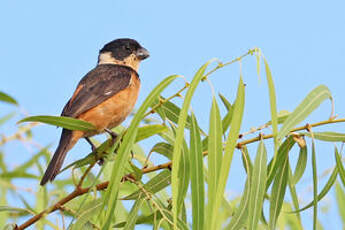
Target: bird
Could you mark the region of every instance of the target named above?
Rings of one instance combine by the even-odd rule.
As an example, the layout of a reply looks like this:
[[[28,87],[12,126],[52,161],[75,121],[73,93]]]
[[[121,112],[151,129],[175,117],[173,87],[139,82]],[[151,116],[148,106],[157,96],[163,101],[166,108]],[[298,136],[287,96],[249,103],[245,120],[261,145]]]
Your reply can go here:
[[[92,131],[85,131],[62,129],[60,140],[56,150],[44,174],[40,183],[41,187],[49,181],[53,181],[61,168],[67,153],[77,142],[79,139],[84,138],[94,147],[89,139],[91,136],[105,132],[110,133],[114,138],[117,135],[110,130],[122,123],[131,112],[137,100],[140,88],[140,80],[138,70],[140,62],[150,56],[148,50],[141,46],[136,40],[128,38],[120,38],[105,44],[99,52],[97,65],[82,78],[76,88],[72,96],[62,110],[61,116],[76,118],[90,123],[94,125],[96,129]]]

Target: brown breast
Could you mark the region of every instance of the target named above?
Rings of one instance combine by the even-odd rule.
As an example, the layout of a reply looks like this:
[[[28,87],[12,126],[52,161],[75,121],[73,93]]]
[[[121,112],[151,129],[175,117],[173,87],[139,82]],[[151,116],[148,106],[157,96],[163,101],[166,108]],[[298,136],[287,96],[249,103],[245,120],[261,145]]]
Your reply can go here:
[[[82,120],[88,121],[96,126],[97,130],[96,132],[88,132],[83,136],[91,136],[103,132],[106,127],[110,129],[115,127],[122,123],[131,112],[133,109],[137,99],[139,93],[140,87],[140,81],[138,77],[133,73],[131,79],[129,86],[125,89],[119,92],[110,98],[106,100],[97,106],[80,115],[78,118]]]

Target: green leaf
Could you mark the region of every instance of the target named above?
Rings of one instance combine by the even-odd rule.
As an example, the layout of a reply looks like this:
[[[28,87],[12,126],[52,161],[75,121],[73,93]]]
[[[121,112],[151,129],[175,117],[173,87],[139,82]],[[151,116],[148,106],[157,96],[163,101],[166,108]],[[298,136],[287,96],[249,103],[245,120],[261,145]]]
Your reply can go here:
[[[219,181],[219,176],[221,168],[223,153],[222,132],[221,119],[219,109],[215,98],[213,98],[211,111],[210,114],[209,124],[208,149],[208,178],[210,178],[208,181],[208,195],[207,218],[209,221],[214,214],[214,209],[215,201],[214,197],[216,196],[217,188]]]
[[[221,100],[228,111],[232,108],[232,106],[230,102],[220,93],[219,94],[219,98],[220,96]]]
[[[2,125],[15,116],[16,114],[17,113],[14,112],[10,113],[0,118],[0,127]]]
[[[278,150],[277,159],[276,163],[273,169],[274,170],[270,170],[273,164],[273,160],[270,161],[268,168],[269,169],[268,172],[272,171],[273,172],[277,172],[279,169],[284,163],[290,151],[296,142],[293,140],[292,136],[290,136],[282,143]],[[266,190],[268,189],[272,182],[276,174],[271,173],[268,178],[267,181],[266,186]]]
[[[95,130],[95,126],[92,124],[85,121],[69,117],[49,116],[30,116],[32,117],[27,117],[17,122],[17,123],[30,122],[39,122],[52,125],[61,127],[66,129],[73,130],[87,131],[91,131]]]
[[[287,185],[289,173],[289,162],[288,153],[284,154],[283,162],[279,164],[277,160],[277,164],[281,165],[280,166],[277,170],[278,171],[274,170],[274,172],[275,176],[272,189],[270,201],[270,215],[269,226],[271,230],[275,230],[277,220],[279,216],[283,203]]]
[[[262,140],[261,140],[259,144],[256,156],[252,175],[250,181],[250,198],[248,208],[248,229],[253,229],[253,230],[257,229],[260,215],[261,217],[261,212],[264,199],[266,185],[267,167],[267,154],[266,149]]]
[[[191,187],[192,205],[193,229],[204,229],[204,210],[205,202],[204,193],[205,187],[204,189],[203,158],[201,140],[199,129],[195,115],[192,112],[192,118],[190,134],[190,159],[192,163],[190,168],[191,170]]]
[[[282,124],[284,121],[285,123],[285,121],[291,113],[289,111],[283,110],[278,113],[278,118],[277,116],[278,120],[278,124]],[[272,121],[270,121],[265,124],[270,125],[272,124]]]
[[[217,225],[217,214],[219,210],[226,186],[232,160],[235,148],[236,147],[242,121],[244,108],[245,98],[245,90],[242,78],[240,75],[240,80],[238,86],[237,94],[234,106],[233,112],[233,116],[231,122],[231,127],[225,146],[224,155],[221,166],[219,181],[217,188],[217,191],[215,199],[215,205],[214,205],[212,218],[210,220],[212,224],[210,229],[214,229]]]
[[[300,149],[298,161],[296,166],[295,171],[293,175],[292,182],[293,184],[297,184],[299,180],[300,180],[303,175],[306,168],[307,160],[307,146],[300,148]]]
[[[317,204],[318,202],[317,198],[318,196],[317,185],[318,181],[317,172],[316,158],[315,147],[315,142],[313,137],[312,139],[312,164],[313,182],[313,195],[314,199],[313,200],[313,229],[316,230],[317,226],[317,212],[318,208]]]
[[[156,124],[154,125],[146,125],[139,128],[138,131],[137,136],[135,142],[139,142],[140,141],[148,138],[154,135],[167,131],[168,129],[167,127],[163,125]]]
[[[344,186],[345,186],[345,170],[343,165],[341,156],[338,151],[336,147],[335,150],[335,154],[336,162],[336,166],[337,166],[340,178]]]
[[[14,224],[10,223],[12,224],[7,224],[1,229],[6,230],[15,230],[17,226],[18,225]]]
[[[325,99],[330,98],[331,98],[331,94],[329,90],[326,86],[322,85],[320,85],[310,92],[307,96],[297,107],[289,116],[285,121],[278,134],[278,139],[280,140],[288,134],[295,126],[301,122],[311,114]]]
[[[345,193],[343,189],[341,187],[339,183],[336,183],[335,189],[336,195],[337,204],[338,208],[338,211],[340,215],[342,222],[343,229],[345,229]]]
[[[274,84],[272,75],[267,61],[264,57],[264,60],[266,75],[269,92],[270,107],[271,115],[271,120],[273,132],[274,148],[274,156],[273,165],[274,165],[276,160],[278,147],[279,145],[279,140],[277,139],[278,129],[278,117],[277,113],[276,96]],[[272,171],[268,173],[270,174],[273,173]]]
[[[105,214],[105,222],[102,227],[102,229],[109,229],[111,225],[118,197],[119,190],[121,179],[124,174],[124,169],[125,163],[129,154],[136,137],[139,124],[148,108],[164,89],[174,80],[178,77],[176,74],[165,79],[157,86],[154,89],[148,96],[140,107],[138,111],[134,116],[130,126],[129,126],[117,153],[116,160],[114,163],[114,165],[108,187],[105,194],[104,201],[102,208]],[[109,207],[106,210],[105,206]]]
[[[181,111],[180,107],[179,107],[172,102],[170,101],[166,101],[159,107],[160,111],[165,115],[163,116],[159,113],[160,114],[162,119],[165,120],[166,118],[173,122],[173,123],[177,124]],[[188,114],[186,121],[186,128],[190,129],[191,118]],[[161,100],[165,100],[165,98],[161,96]]]
[[[293,180],[292,172],[290,166],[289,168],[289,175],[288,182],[290,193],[292,200],[293,205],[295,210],[299,210],[300,207],[299,204],[297,193],[295,185],[292,180]],[[301,217],[299,212],[297,212],[296,215],[296,220],[294,224],[295,226],[296,224],[295,228],[300,229],[302,230],[303,228],[301,221]]]
[[[172,157],[173,147],[172,145],[164,142],[160,142],[156,144],[155,144],[153,148],[152,148],[150,152],[155,152],[160,154],[166,157],[171,160]]]
[[[95,200],[93,200],[86,204],[85,204],[81,210],[78,210],[77,216],[77,220],[74,225],[73,224],[72,230],[76,230],[85,229],[85,225],[87,225],[92,219],[92,217],[96,216],[99,212],[101,209],[102,201],[99,199]]]
[[[0,91],[0,101],[2,101],[10,104],[17,105],[18,105],[17,101],[12,97],[9,95],[5,93]]]
[[[179,174],[180,165],[180,159],[183,153],[182,149],[183,147],[184,135],[184,131],[186,126],[188,111],[190,108],[191,101],[195,91],[203,76],[207,67],[212,61],[211,59],[199,69],[195,75],[190,85],[185,97],[180,114],[179,113],[178,126],[174,147],[173,155],[172,182],[172,210],[174,223],[173,228],[176,229],[176,224],[178,215],[178,211],[183,203],[178,203],[179,199],[178,194],[179,196],[180,190],[179,192],[181,186],[184,182],[184,178],[179,178],[180,172]]]
[[[141,198],[136,200],[131,210],[128,215],[126,225],[124,226],[124,230],[131,230],[135,228],[136,222],[138,218],[138,213],[145,200]]]
[[[345,135],[344,133],[330,132],[313,132],[313,135],[315,139],[323,141],[332,142],[345,142]],[[306,136],[311,137],[310,133],[306,132],[302,132],[301,134]]]
[[[243,166],[248,176],[252,171],[253,170],[253,166],[250,156],[248,152],[247,146],[245,146],[247,145],[243,146],[241,150],[242,154],[241,157],[242,155],[242,160]]]
[[[329,192],[336,180],[338,173],[338,169],[339,168],[335,167],[330,177],[324,187],[318,195],[317,198],[317,202],[321,201],[324,196]],[[291,213],[301,212],[313,206],[314,202],[314,200],[313,200],[304,207],[300,209],[293,212]]]
[[[235,214],[232,218],[227,228],[225,229],[234,230],[241,229],[245,224],[248,217],[248,206],[250,198],[250,187],[247,179],[245,186],[245,188],[239,206],[235,212]]]
[[[11,172],[5,172],[1,174],[0,175],[1,178],[11,179],[18,178],[24,178],[35,179],[40,178],[34,174],[28,173],[21,171],[13,171]]]
[[[34,213],[28,209],[19,208],[15,207],[5,206],[0,206],[0,212],[7,212],[11,213],[12,212],[19,212],[23,213],[30,214],[34,215],[36,213]]]
[[[164,170],[161,172],[146,183],[143,187],[145,190],[151,194],[154,194],[160,191],[170,185],[171,181],[171,171],[169,170]],[[139,198],[139,197],[143,197],[144,194],[142,190],[140,189],[138,189],[138,190],[127,196],[122,199],[125,200],[135,200]]]

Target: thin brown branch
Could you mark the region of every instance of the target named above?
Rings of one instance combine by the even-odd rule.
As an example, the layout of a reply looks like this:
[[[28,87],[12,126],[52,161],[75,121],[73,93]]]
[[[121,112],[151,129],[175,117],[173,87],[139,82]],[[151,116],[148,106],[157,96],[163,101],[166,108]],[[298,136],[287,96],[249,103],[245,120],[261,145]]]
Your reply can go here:
[[[45,216],[59,209],[63,205],[77,197],[89,192],[93,187],[82,188],[77,186],[74,191],[59,201],[49,208],[34,216],[21,225],[14,228],[17,230],[22,230],[30,226]],[[335,123],[345,122],[345,118],[341,119],[329,120],[318,122],[313,124],[309,124],[290,130],[293,132],[302,130],[323,125]],[[271,133],[270,135],[259,135],[258,137],[243,141],[238,143],[236,147],[240,148],[245,145],[258,141],[262,139],[268,139],[274,137]],[[171,161],[166,163],[151,167],[142,169],[142,173],[144,174],[166,168],[171,168],[172,163]],[[97,191],[100,191],[106,189],[109,183],[108,181],[95,185]],[[132,174],[128,174],[122,178],[122,181],[126,181],[129,178],[135,178]],[[207,155],[207,151],[203,152],[204,157]],[[86,174],[87,172],[90,170],[86,170]]]

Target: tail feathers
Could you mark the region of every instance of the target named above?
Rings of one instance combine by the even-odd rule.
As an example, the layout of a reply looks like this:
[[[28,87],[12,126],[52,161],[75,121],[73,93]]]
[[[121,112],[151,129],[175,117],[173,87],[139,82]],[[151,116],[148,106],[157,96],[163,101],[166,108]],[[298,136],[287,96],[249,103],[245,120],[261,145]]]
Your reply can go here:
[[[56,176],[59,172],[62,166],[62,165],[67,153],[74,144],[72,138],[72,131],[64,129],[63,130],[61,136],[61,138],[58,146],[54,154],[42,179],[40,183],[40,185],[44,185],[49,181],[53,181]]]

